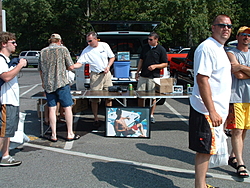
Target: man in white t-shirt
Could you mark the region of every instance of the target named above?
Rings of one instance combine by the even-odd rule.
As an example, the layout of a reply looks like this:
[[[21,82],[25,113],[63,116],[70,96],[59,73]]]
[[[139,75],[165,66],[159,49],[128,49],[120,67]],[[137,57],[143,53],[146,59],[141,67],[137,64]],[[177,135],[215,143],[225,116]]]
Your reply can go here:
[[[0,110],[0,147],[2,154],[1,163],[0,161],[0,166],[16,166],[21,164],[21,161],[17,161],[9,155],[9,151],[10,137],[13,137],[18,126],[19,118],[19,86],[17,80],[17,75],[23,67],[27,66],[27,62],[25,59],[21,59],[17,65],[13,65],[9,64],[10,62],[9,56],[15,51],[17,45],[15,36],[13,33],[5,32],[0,32],[0,45],[1,43],[0,50],[0,77],[4,82],[0,89],[1,93],[0,98],[1,105]]]
[[[231,19],[226,15],[219,15],[214,20],[212,24],[212,37],[210,37],[200,44],[197,48],[194,55],[194,86],[192,95],[190,99],[189,133],[189,148],[194,151],[196,151],[195,164],[195,188],[202,188],[211,186],[206,184],[206,173],[208,169],[209,160],[211,155],[216,154],[217,150],[216,146],[215,135],[211,128],[214,127],[219,127],[221,134],[224,134],[223,129],[223,124],[228,114],[229,102],[231,90],[231,65],[224,49],[224,44],[228,39],[230,37],[232,25]]]
[[[110,71],[110,67],[111,67],[115,59],[115,56],[110,47],[107,43],[103,42],[98,42],[97,35],[95,32],[89,32],[86,37],[86,40],[89,45],[83,50],[77,62],[74,66],[74,68],[80,68],[83,64],[88,63],[90,64],[90,71],[91,69],[90,78],[90,89],[93,90],[108,90],[108,86],[112,86],[112,76]],[[100,99],[90,99],[91,103],[92,111],[94,115],[94,128],[98,128],[100,125],[98,117],[98,104],[100,101]],[[112,100],[110,99],[106,99],[106,106],[112,106]]]

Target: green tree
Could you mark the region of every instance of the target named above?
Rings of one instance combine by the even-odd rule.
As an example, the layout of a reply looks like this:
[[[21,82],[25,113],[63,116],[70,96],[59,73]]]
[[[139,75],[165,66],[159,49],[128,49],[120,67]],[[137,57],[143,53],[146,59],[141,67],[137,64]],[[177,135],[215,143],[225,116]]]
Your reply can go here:
[[[36,49],[40,49],[48,45],[47,40],[52,33],[60,33],[66,45],[72,52],[77,53],[84,48],[86,44],[85,39],[85,34],[92,29],[88,21],[134,20],[135,21],[161,21],[160,25],[156,30],[161,36],[160,40],[164,47],[185,46],[185,47],[197,45],[206,38],[211,35],[211,23],[214,17],[219,14],[227,14],[232,18],[234,26],[233,30],[233,34],[230,40],[235,38],[235,34],[239,26],[244,25],[250,25],[248,17],[249,7],[247,6],[250,0],[167,0],[139,0],[135,1],[127,0],[3,0],[3,8],[7,13],[7,30],[16,33],[18,41],[18,50]]]
[[[38,1],[26,0],[6,0],[3,2],[3,6],[7,13],[7,30],[16,33],[19,45],[23,49],[40,49],[44,44],[44,37],[48,31],[48,26],[50,22],[53,18],[53,14],[51,14],[51,7],[47,0],[42,0]],[[22,9],[19,8],[22,7]]]
[[[3,3],[4,10],[5,8],[7,12],[7,30],[16,33],[18,41],[18,49],[21,50],[37,49],[38,50],[48,45],[48,39],[52,33],[59,33],[62,37],[65,42],[65,45],[72,51],[77,52],[80,46],[85,45],[85,39],[83,43],[83,41],[86,22],[86,5],[85,1],[81,0],[14,0],[5,0]]]

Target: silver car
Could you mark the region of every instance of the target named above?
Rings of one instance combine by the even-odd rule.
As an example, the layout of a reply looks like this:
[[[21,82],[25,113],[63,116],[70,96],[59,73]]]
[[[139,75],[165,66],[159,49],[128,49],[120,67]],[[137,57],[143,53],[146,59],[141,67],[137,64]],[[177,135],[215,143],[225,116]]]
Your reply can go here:
[[[31,51],[23,51],[19,54],[19,58],[23,58],[27,60],[28,64],[28,65],[32,65],[32,66],[36,67],[38,66],[38,62],[40,54],[40,51],[33,51],[29,50]]]

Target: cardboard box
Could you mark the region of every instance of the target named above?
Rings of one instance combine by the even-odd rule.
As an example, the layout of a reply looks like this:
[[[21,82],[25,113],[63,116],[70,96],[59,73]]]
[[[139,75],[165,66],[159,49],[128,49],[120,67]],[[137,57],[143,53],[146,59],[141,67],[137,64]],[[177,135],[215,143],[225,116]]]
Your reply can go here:
[[[161,78],[163,79],[159,79],[156,83],[155,87],[155,91],[161,93],[171,93],[173,92],[173,88],[174,78]]]
[[[88,99],[73,99],[74,101],[74,105],[73,103],[72,110],[73,114],[75,114],[79,112],[81,112],[87,109],[88,109]]]

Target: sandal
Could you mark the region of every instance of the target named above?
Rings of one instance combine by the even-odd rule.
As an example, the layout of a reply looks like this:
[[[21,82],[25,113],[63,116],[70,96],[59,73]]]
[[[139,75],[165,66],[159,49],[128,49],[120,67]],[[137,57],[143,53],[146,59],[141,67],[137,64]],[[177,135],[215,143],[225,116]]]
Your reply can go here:
[[[58,118],[57,121],[59,123],[66,123],[66,120],[62,118]]]
[[[229,157],[228,164],[229,165],[234,168],[237,169],[237,165],[236,157]],[[236,162],[234,162],[235,160]]]
[[[51,135],[50,137],[46,138],[50,141],[53,142],[57,142],[59,140],[55,139],[52,139]]]
[[[215,187],[211,185],[207,184],[206,183],[206,187],[209,188],[218,188],[220,187]]]
[[[76,135],[72,138],[66,138],[66,141],[70,141],[77,140],[81,137],[80,135]]]
[[[242,178],[246,178],[250,176],[249,175],[247,171],[246,172],[246,166],[244,165],[239,165],[237,168],[237,173],[238,177]],[[245,168],[245,170],[240,170],[240,171],[238,170],[242,167]]]

